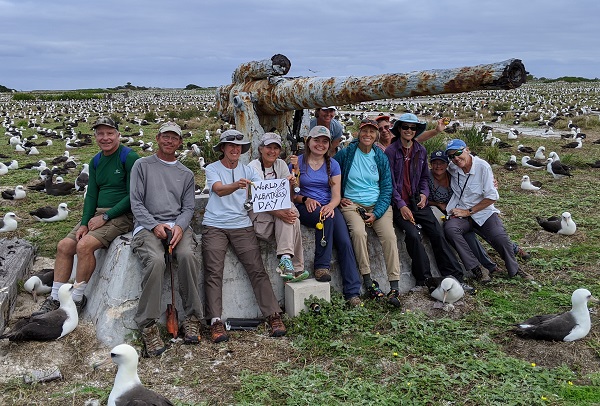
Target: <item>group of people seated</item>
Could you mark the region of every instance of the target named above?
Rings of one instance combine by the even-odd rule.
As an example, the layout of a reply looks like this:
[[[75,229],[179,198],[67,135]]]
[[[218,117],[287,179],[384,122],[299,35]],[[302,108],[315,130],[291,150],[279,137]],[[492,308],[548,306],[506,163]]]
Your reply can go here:
[[[369,296],[400,308],[400,261],[394,225],[403,232],[418,290],[433,273],[422,240],[423,233],[429,238],[440,273],[457,279],[468,292],[474,289],[464,283],[463,270],[452,247],[464,265],[482,283],[488,282],[497,269],[473,233],[481,235],[503,257],[509,276],[528,276],[519,269],[514,255],[520,250],[508,237],[494,205],[498,195],[490,165],[471,154],[464,141],[456,139],[449,142],[445,150],[432,153],[430,172],[427,152],[421,143],[444,130],[446,124],[440,119],[433,130],[425,131],[427,125],[411,113],[402,114],[392,125],[389,116],[382,115],[361,121],[357,135],[349,145],[337,151],[341,135],[333,106],[318,109],[305,142],[304,154],[292,155],[288,164],[280,158],[283,147],[281,136],[269,131],[261,136],[257,159],[245,165],[239,159],[251,146],[248,136],[234,129],[221,133],[218,144],[213,147],[220,159],[205,168],[209,197],[202,223],[201,245],[206,303],[202,303],[199,280],[200,265],[195,253],[198,243],[190,226],[195,206],[194,173],[175,158],[183,142],[181,128],[174,122],[163,123],[156,136],[157,153],[143,158],[121,144],[117,123],[109,117],[101,117],[92,126],[100,151],[90,169],[90,178],[81,222],[58,244],[52,292],[36,314],[58,308],[58,290],[70,278],[75,253],[78,257],[72,296],[80,312],[86,305],[85,288],[95,267],[94,251],[109,245],[116,236],[133,230],[132,249],[142,263],[141,294],[134,319],[141,333],[145,356],[158,356],[167,349],[156,323],[161,316],[160,298],[166,265],[164,243],[168,245],[177,259],[178,287],[185,316],[181,327],[184,343],[199,343],[204,320],[209,320],[211,340],[216,343],[229,340],[229,336],[221,319],[225,256],[230,245],[247,273],[260,309],[267,321],[271,337],[286,335],[280,308],[261,257],[258,239],[275,239],[279,275],[289,283],[305,280],[310,274],[305,268],[300,223],[315,230],[314,277],[319,282],[331,281],[330,265],[333,247],[337,250],[344,297],[350,306],[361,305],[360,293],[363,286]],[[293,203],[290,208],[256,213],[247,205],[249,189],[253,183],[270,179],[288,179]],[[372,279],[367,240],[367,228],[372,228],[381,242],[390,290],[384,294],[376,280]],[[447,220],[439,221],[442,212]]]

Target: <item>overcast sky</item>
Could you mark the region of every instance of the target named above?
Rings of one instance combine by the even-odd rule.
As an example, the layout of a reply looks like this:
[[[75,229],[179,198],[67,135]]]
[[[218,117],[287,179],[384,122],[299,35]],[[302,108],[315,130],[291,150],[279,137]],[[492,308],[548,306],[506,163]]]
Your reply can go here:
[[[240,64],[249,61],[267,59],[278,53],[286,55],[293,64],[288,76],[357,76],[452,68],[497,62],[512,58],[521,59],[529,73],[537,77],[581,76],[591,78],[600,77],[600,0],[389,0],[305,0],[183,1],[129,0],[0,0],[0,85],[19,90],[113,87],[130,82],[135,85],[156,87],[217,86],[230,83],[233,70]]]

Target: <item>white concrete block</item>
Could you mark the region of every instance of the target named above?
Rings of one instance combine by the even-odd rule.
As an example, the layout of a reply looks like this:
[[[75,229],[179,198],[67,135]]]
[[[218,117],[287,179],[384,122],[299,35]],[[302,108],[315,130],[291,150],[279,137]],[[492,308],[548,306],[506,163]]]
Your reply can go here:
[[[330,286],[329,282],[320,282],[315,279],[307,279],[303,281],[292,283],[287,283],[285,286],[285,312],[291,317],[295,317],[303,310],[307,311],[308,309],[304,301],[311,296],[328,301],[330,301]]]

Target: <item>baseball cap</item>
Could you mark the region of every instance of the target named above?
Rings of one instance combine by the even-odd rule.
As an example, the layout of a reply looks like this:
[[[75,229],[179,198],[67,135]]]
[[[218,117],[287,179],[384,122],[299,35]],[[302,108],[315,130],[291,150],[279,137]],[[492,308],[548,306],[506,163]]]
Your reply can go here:
[[[159,129],[159,133],[173,132],[180,136],[181,138],[182,134],[181,129],[179,125],[173,122],[164,122]]]
[[[378,130],[378,125],[377,121],[370,119],[364,119],[360,121],[359,129],[361,129],[366,126],[371,126],[375,127],[376,130]]]
[[[267,132],[266,134],[265,132],[261,138],[261,144],[264,145],[269,145],[275,143],[281,147],[282,147],[281,137],[277,134],[272,132]]]
[[[118,126],[115,122],[114,120],[109,117],[99,117],[93,125],[92,124],[92,129],[94,129],[99,126],[102,125],[108,126],[114,128],[118,130]]]
[[[448,142],[448,143],[445,150],[446,152],[450,150],[458,150],[467,147],[466,143],[463,140],[459,139],[453,139]]]
[[[373,118],[374,120],[378,122],[382,120],[389,121],[390,121],[391,117],[388,115],[381,114]]]
[[[309,132],[306,138],[315,138],[321,136],[325,136],[330,139],[331,139],[331,135],[330,130],[323,126],[314,126]]]
[[[449,163],[449,160],[447,155],[445,151],[439,150],[432,152],[430,156],[430,162],[432,162],[435,160],[441,160],[447,163]]]

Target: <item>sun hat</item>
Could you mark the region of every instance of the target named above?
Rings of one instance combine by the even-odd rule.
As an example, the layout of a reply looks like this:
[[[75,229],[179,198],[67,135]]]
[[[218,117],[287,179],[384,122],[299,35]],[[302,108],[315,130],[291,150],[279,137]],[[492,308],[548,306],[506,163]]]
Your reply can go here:
[[[412,123],[416,124],[416,130],[415,137],[421,134],[426,128],[427,124],[418,120],[417,116],[411,113],[406,113],[401,115],[393,125],[392,129],[390,129],[391,133],[398,137],[400,136],[400,125],[403,123]]]
[[[261,145],[265,145],[263,146],[269,145],[275,143],[281,147],[282,147],[282,143],[281,138],[278,134],[271,132],[267,132],[266,134],[265,132],[261,138]]]
[[[459,139],[453,139],[448,142],[448,143],[445,150],[446,152],[450,150],[459,150],[467,147],[466,143],[463,140]]]
[[[221,145],[225,143],[230,143],[238,145],[242,145],[242,149],[241,154],[246,153],[250,148],[250,141],[248,141],[242,133],[235,129],[231,129],[224,132],[222,132],[219,139],[219,143],[212,147],[215,152],[221,152]]]
[[[118,130],[118,126],[115,122],[114,120],[109,117],[99,117],[93,125],[92,124],[92,129],[94,129],[99,126],[102,125],[108,126],[114,128]]]
[[[179,137],[182,137],[182,134],[181,129],[179,125],[173,122],[164,122],[159,129],[160,134],[168,132],[172,132],[176,133]]]
[[[327,107],[320,107],[320,110],[332,110],[337,111],[337,107],[335,106],[329,106]]]
[[[430,162],[432,162],[435,160],[441,160],[445,162],[445,163],[449,163],[449,159],[445,151],[441,150],[437,150],[437,151],[432,152],[430,156]]]
[[[306,138],[307,140],[310,138],[315,138],[321,136],[325,136],[330,139],[331,139],[331,135],[330,130],[323,126],[314,126],[309,132]]]

